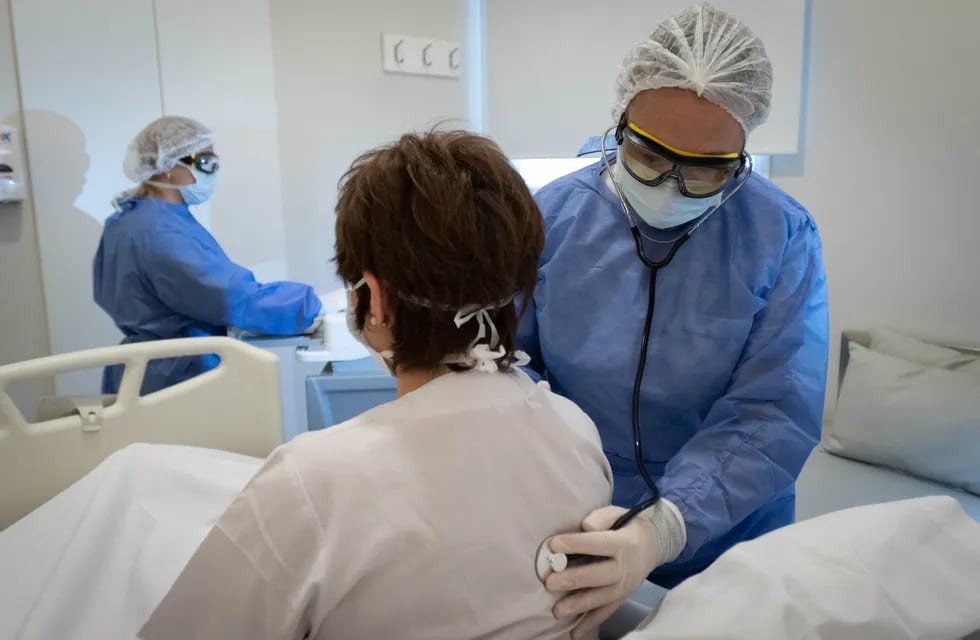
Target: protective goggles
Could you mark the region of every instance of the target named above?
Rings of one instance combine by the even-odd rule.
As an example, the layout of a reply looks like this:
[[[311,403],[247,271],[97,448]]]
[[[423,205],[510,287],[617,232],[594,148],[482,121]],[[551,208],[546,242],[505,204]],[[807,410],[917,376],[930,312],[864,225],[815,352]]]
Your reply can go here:
[[[655,187],[672,177],[676,180],[680,193],[691,198],[707,198],[720,193],[731,179],[738,177],[747,166],[748,158],[746,152],[716,155],[702,154],[683,151],[669,145],[635,125],[624,121],[616,130],[616,140],[621,149],[621,160],[629,174],[644,185]]]
[[[198,170],[206,174],[212,174],[218,171],[219,167],[219,156],[213,152],[198,152],[184,157],[180,159],[180,163]]]

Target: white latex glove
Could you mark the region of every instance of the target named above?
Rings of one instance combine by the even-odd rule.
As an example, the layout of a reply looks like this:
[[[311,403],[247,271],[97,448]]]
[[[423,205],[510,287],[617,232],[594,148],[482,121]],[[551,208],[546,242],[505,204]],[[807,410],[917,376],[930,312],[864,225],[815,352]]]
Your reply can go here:
[[[575,592],[559,601],[553,610],[556,618],[586,614],[572,632],[573,640],[590,637],[636,589],[656,567],[676,559],[686,544],[686,528],[679,510],[669,501],[661,499],[655,506],[638,515],[620,530],[610,532],[609,527],[627,510],[619,507],[606,507],[592,512],[583,522],[583,533],[558,535],[551,539],[550,548],[554,553],[579,554],[606,558],[600,561],[569,568],[563,572],[550,574],[545,581],[546,587],[550,592]]]

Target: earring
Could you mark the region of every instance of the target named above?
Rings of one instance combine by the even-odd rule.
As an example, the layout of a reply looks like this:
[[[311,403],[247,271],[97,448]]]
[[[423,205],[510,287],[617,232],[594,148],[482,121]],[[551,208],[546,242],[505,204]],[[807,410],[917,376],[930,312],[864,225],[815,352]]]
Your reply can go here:
[[[379,325],[378,318],[372,315],[369,320],[371,326],[376,327]]]

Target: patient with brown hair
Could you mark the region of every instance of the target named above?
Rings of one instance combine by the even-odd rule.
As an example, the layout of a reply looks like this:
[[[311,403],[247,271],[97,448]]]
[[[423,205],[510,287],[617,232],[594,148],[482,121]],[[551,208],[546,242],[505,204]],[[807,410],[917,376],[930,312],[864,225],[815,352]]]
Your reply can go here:
[[[578,620],[553,618],[556,596],[546,591],[535,573],[535,554],[542,541],[560,531],[577,531],[584,517],[611,500],[611,475],[593,422],[576,406],[529,379],[517,366],[526,361],[515,345],[519,311],[513,298],[533,295],[544,238],[540,213],[522,179],[493,142],[461,131],[409,135],[359,157],[342,180],[336,212],[336,263],[349,289],[348,322],[351,330],[397,377],[398,398],[345,423],[300,437],[277,449],[217,523],[141,633],[142,638],[233,638],[237,639],[364,638],[438,639],[567,637]]]

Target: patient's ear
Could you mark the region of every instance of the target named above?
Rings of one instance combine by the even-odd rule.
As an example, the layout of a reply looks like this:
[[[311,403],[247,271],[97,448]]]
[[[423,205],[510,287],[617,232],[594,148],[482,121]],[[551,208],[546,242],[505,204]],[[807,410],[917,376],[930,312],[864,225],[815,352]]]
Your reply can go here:
[[[387,290],[383,283],[373,274],[369,272],[365,272],[363,276],[370,291],[370,306],[368,311],[370,317],[365,320],[366,323],[377,322],[378,325],[385,326],[390,324],[389,310],[390,311],[388,294]]]

